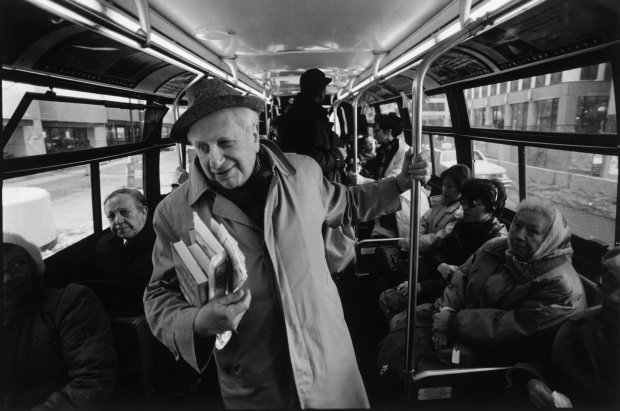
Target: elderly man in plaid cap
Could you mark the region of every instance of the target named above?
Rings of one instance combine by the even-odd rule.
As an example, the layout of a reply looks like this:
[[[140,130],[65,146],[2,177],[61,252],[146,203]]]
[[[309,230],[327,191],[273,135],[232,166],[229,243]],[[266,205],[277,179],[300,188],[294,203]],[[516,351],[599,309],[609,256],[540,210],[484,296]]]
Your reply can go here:
[[[429,174],[427,161],[421,158],[412,163],[410,154],[400,175],[374,184],[351,188],[324,179],[320,166],[310,157],[282,152],[272,142],[259,139],[258,116],[265,104],[258,98],[240,94],[217,79],[205,79],[188,89],[188,109],[174,125],[171,134],[172,140],[191,144],[198,154],[191,166],[189,179],[160,203],[155,212],[154,223],[157,238],[153,252],[154,271],[144,298],[146,316],[153,333],[177,356],[182,358],[198,371],[204,370],[211,357],[216,361],[223,400],[227,408],[365,408],[369,406],[337,290],[327,267],[321,230],[324,223],[333,227],[355,223],[397,211],[400,206],[398,195],[411,187],[411,179],[426,180]],[[215,220],[224,225],[237,242],[246,259],[248,278],[240,291],[214,298],[202,307],[190,306],[180,290],[170,244],[181,239],[189,244],[189,232],[193,227],[193,210],[205,221]],[[214,350],[215,335],[230,330],[237,330],[223,349]]]

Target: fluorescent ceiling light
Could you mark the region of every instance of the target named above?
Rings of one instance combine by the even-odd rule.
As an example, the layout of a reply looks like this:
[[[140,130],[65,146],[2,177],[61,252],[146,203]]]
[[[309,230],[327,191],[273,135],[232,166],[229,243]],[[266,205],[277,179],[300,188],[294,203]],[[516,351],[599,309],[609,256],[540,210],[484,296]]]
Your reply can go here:
[[[372,78],[370,77],[367,78],[355,86],[351,89],[351,93],[355,93],[372,82]]]
[[[382,68],[378,72],[378,76],[383,76],[415,59],[417,57],[427,51],[431,48],[436,44],[436,38],[431,38],[405,53]]]
[[[495,25],[501,24],[502,22],[506,21],[519,14],[543,2],[545,0],[533,0],[523,5],[518,7],[514,10],[506,14],[495,20]]]
[[[474,20],[478,18],[482,17],[486,14],[497,10],[506,5],[515,1],[516,0],[490,0],[478,7],[470,13],[470,18]]]
[[[63,6],[59,5],[52,1],[48,0],[29,0],[38,6],[64,18],[71,20],[89,27],[94,27],[95,25],[91,20],[87,19]]]
[[[95,29],[106,36],[121,43],[144,52],[177,67],[196,74],[203,74],[197,67],[227,81],[232,82],[233,78],[223,70],[201,58],[155,32],[151,32],[151,43],[172,54],[177,58],[170,57],[150,47],[144,47],[136,41],[120,33],[101,26],[73,11],[50,0],[28,0],[38,6],[62,17],[75,22]],[[125,15],[107,7],[96,0],[71,0],[74,2],[104,16],[132,32],[137,33],[141,28],[140,24]],[[261,98],[265,98],[263,93],[239,81],[238,85],[247,91]]]
[[[95,0],[72,0],[73,2],[99,13],[103,14],[110,19],[118,24],[122,27],[124,27],[130,31],[135,33],[141,28],[140,24],[136,23],[135,21],[119,12],[103,5],[99,1]]]
[[[461,25],[460,21],[458,21],[441,30],[437,37],[436,37],[438,42],[442,41],[456,33],[460,30],[461,30]]]

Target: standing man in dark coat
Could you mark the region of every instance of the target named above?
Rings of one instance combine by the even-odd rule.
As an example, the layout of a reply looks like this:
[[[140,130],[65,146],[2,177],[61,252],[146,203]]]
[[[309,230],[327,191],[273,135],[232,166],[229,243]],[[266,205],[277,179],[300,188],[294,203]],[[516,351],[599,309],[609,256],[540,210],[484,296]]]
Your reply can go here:
[[[138,316],[144,314],[142,300],[145,288],[149,281],[152,270],[152,262],[151,258],[155,237],[144,196],[137,190],[133,188],[121,188],[108,195],[104,202],[104,209],[110,225],[110,232],[102,237],[98,242],[96,248],[96,266],[99,279],[110,281],[114,287],[114,292],[110,300],[111,307],[106,307],[112,316]]]
[[[321,106],[326,94],[326,87],[333,79],[326,77],[322,71],[316,68],[312,68],[303,73],[300,79],[300,85],[301,91],[296,97],[291,110],[284,116],[279,138],[280,146],[284,152],[292,152],[307,155],[315,159],[320,166],[327,180],[346,183],[344,169],[347,152],[345,145],[332,129],[332,125],[329,121],[327,111]]]

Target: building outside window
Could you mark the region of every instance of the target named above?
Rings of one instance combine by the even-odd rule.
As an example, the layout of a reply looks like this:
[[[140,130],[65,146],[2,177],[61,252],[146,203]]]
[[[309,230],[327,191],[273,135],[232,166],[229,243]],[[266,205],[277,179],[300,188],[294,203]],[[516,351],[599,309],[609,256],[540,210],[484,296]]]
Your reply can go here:
[[[538,106],[538,123],[537,121],[539,131],[556,131],[558,111],[559,98],[554,98],[535,102]]]
[[[578,104],[577,115],[575,121],[575,131],[579,132],[590,133],[603,132],[605,129],[605,125],[607,117],[608,96],[580,96],[578,99]]]

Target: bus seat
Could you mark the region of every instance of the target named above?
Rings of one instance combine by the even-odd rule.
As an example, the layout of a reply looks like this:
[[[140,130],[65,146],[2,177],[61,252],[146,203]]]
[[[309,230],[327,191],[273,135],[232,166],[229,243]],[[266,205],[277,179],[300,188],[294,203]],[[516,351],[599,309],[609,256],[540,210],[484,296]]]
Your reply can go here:
[[[137,317],[120,317],[110,319],[111,326],[118,358],[119,368],[116,395],[112,398],[120,404],[112,404],[114,408],[145,409],[149,402],[150,395],[152,368],[152,348],[151,343],[152,337],[144,315]]]
[[[500,402],[506,402],[509,398],[505,374],[509,367],[486,367],[484,368],[467,368],[436,370],[429,370],[418,373],[413,378],[414,391],[411,400],[416,401],[422,401],[426,404],[436,403],[441,399],[444,406],[449,402],[459,408],[464,407],[468,408],[477,405],[492,404],[496,405]]]
[[[358,241],[355,246],[356,250],[356,275],[359,277],[370,275],[370,267],[374,260],[375,250],[378,247],[384,247],[389,246],[398,247],[398,241],[403,238],[377,238],[373,239],[367,239]]]
[[[591,280],[580,274],[579,276],[585,292],[587,305],[589,307],[593,307],[598,305],[602,303],[602,292],[600,288],[596,283]]]

